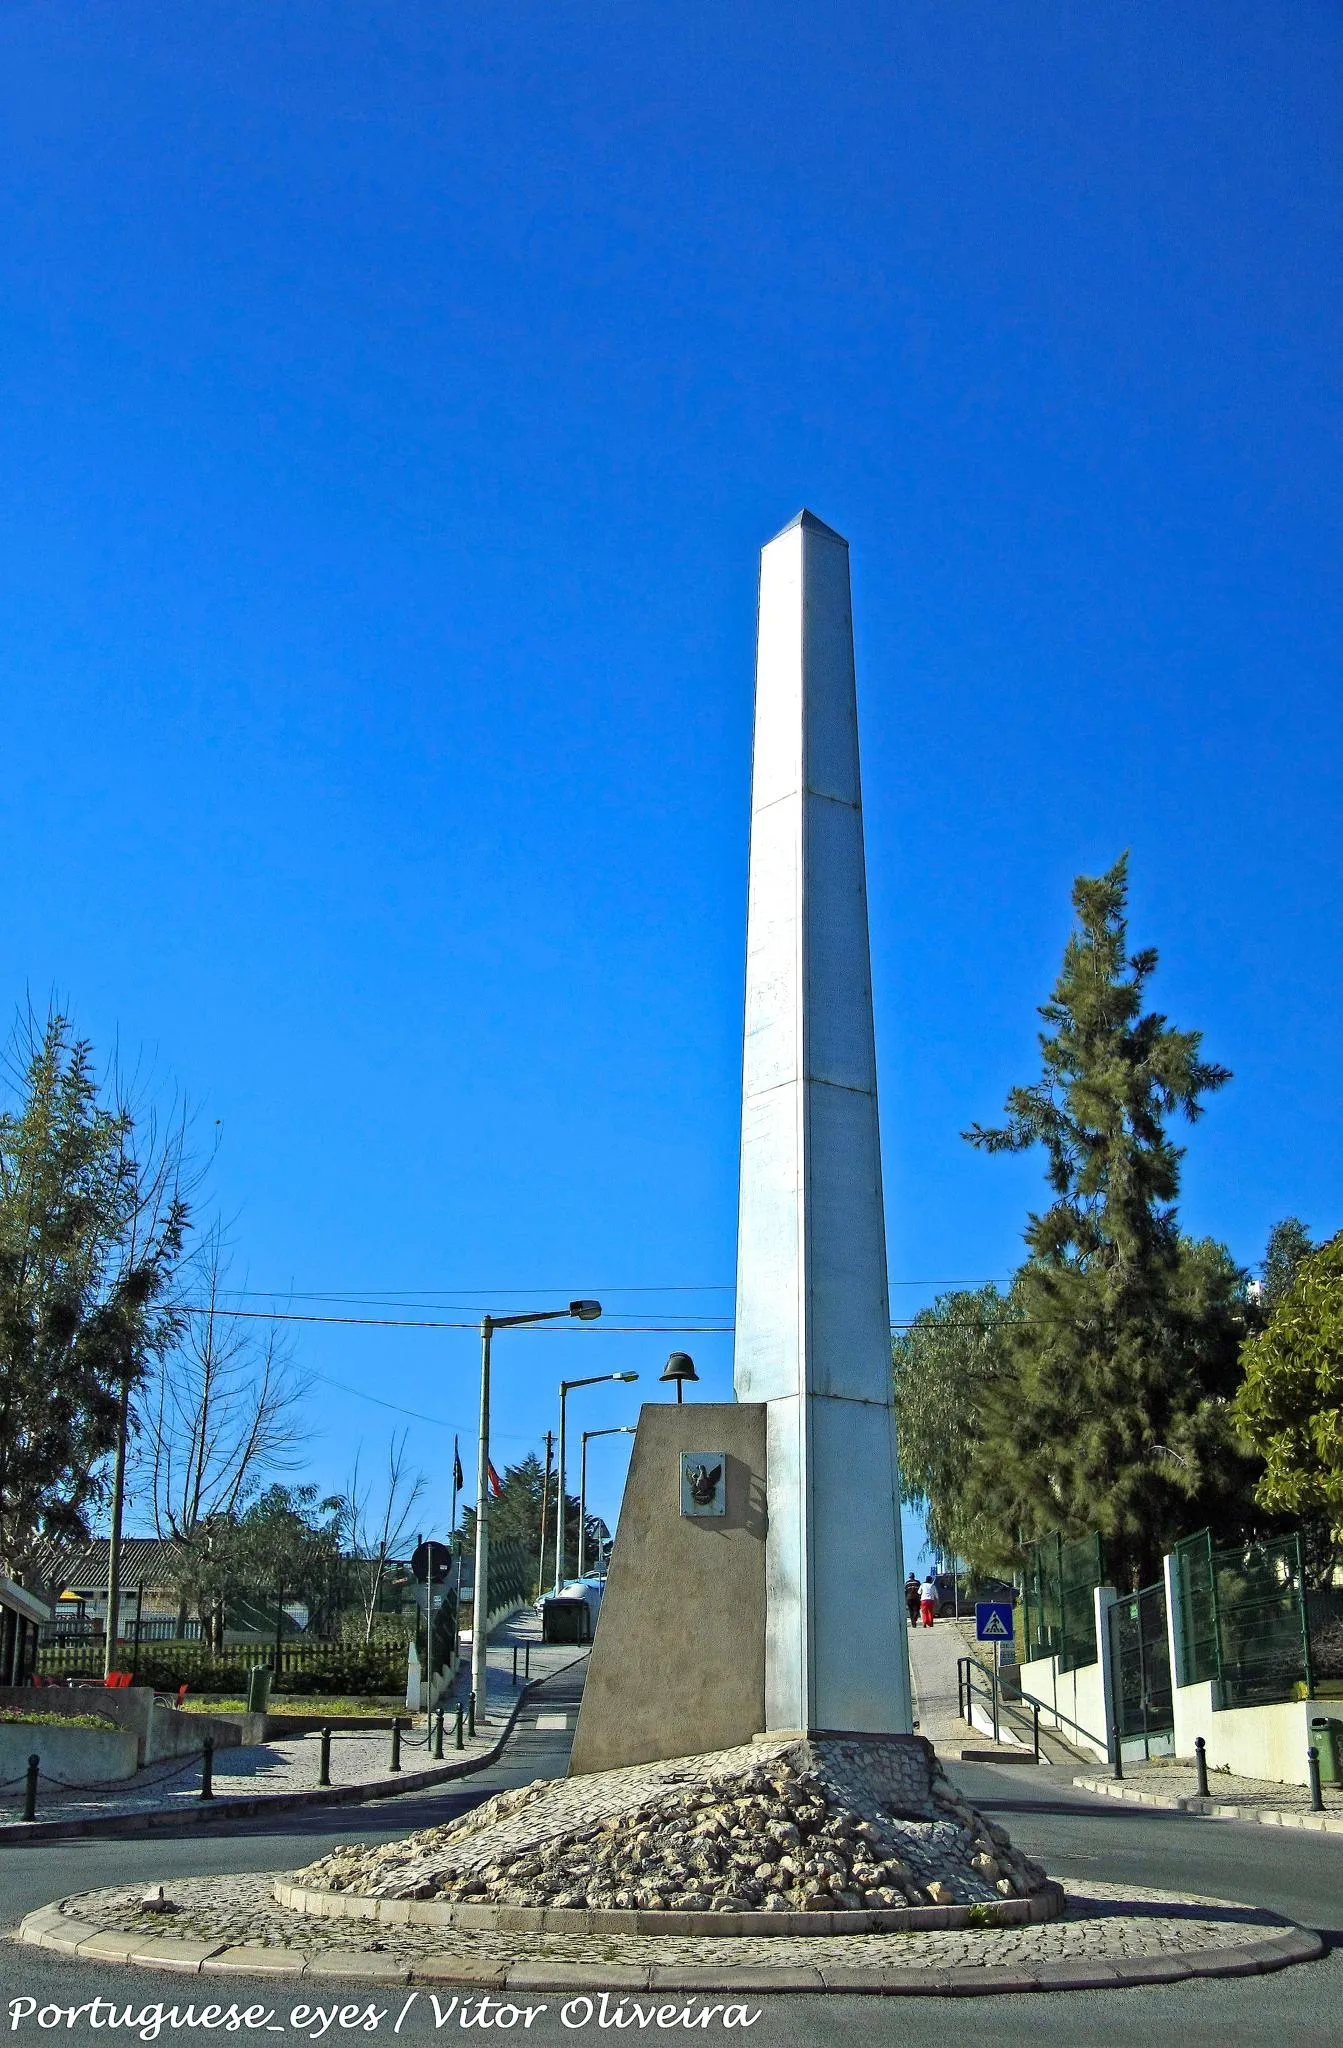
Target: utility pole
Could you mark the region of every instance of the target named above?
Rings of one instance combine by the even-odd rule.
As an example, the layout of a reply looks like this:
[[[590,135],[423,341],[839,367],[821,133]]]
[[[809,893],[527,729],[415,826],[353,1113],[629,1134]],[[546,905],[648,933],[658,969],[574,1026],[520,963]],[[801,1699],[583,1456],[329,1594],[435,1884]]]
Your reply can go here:
[[[488,1527],[491,1342],[496,1321],[487,1314],[481,1319],[480,1330],[482,1350],[473,1597],[471,1687],[479,1720],[483,1727],[487,1716]]]
[[[119,1394],[108,1565],[107,1616],[105,1630],[105,1676],[110,1675],[115,1666],[115,1643],[120,1597],[120,1575],[131,1365],[129,1357],[125,1364]]]
[[[549,1429],[546,1433],[546,1453],[540,1514],[540,1542],[537,1580],[539,1593],[544,1589],[544,1554],[551,1474],[553,1464],[554,1442],[554,1432]]]

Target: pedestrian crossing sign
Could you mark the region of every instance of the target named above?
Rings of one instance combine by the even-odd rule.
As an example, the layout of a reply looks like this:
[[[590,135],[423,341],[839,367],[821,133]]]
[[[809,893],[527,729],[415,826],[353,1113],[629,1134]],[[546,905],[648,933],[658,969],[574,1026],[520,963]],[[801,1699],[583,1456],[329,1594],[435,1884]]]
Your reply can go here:
[[[976,1640],[996,1643],[1009,1642],[1013,1639],[1013,1614],[1011,1601],[996,1602],[977,1602],[976,1607]]]

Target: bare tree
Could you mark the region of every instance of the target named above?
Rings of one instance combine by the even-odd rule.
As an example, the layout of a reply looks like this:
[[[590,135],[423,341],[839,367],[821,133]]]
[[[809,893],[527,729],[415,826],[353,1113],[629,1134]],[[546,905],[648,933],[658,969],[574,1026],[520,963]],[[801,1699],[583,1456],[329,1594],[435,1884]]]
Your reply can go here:
[[[115,1662],[117,1621],[120,1605],[120,1558],[128,1457],[143,1390],[182,1336],[185,1326],[171,1285],[182,1272],[191,1201],[207,1170],[191,1149],[191,1117],[186,1100],[175,1095],[162,1113],[137,1068],[128,1075],[114,1054],[111,1077],[118,1145],[117,1182],[123,1193],[124,1226],[120,1252],[120,1286],[134,1291],[137,1276],[153,1270],[160,1276],[153,1292],[138,1284],[146,1308],[158,1297],[154,1313],[138,1317],[128,1336],[120,1379],[111,1483],[106,1626],[104,1644],[105,1668],[109,1674]]]
[[[414,1510],[427,1487],[424,1474],[408,1470],[406,1451],[409,1430],[388,1440],[386,1470],[381,1482],[361,1481],[358,1454],[344,1501],[349,1547],[363,1569],[364,1641],[370,1643],[388,1561],[403,1541]]]
[[[158,1535],[177,1547],[182,1610],[193,1596],[204,1607],[217,1604],[220,1590],[210,1585],[212,1560],[222,1563],[227,1533],[266,1479],[299,1464],[304,1433],[301,1409],[313,1381],[297,1368],[276,1323],[231,1317],[224,1309],[231,1253],[225,1226],[216,1221],[202,1239],[185,1281],[191,1304],[182,1310],[179,1343],[160,1360],[142,1410],[141,1462]]]

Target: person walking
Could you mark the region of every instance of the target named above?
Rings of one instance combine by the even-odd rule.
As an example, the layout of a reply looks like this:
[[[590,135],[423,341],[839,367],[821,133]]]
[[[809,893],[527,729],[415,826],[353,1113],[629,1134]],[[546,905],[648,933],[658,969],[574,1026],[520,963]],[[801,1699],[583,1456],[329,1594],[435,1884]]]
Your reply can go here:
[[[919,1588],[919,1594],[922,1624],[926,1628],[931,1628],[934,1624],[938,1602],[937,1584],[930,1573],[924,1580]]]
[[[920,1582],[912,1571],[907,1578],[904,1589],[910,1627],[918,1627],[920,1616]]]

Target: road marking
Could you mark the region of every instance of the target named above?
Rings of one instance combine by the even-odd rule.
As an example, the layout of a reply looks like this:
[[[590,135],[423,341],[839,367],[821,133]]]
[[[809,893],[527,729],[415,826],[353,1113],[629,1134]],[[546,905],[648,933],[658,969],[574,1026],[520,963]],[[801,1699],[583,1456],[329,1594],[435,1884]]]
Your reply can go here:
[[[535,1725],[538,1730],[548,1730],[563,1731],[567,1730],[569,1723],[568,1714],[556,1713],[538,1715]]]

